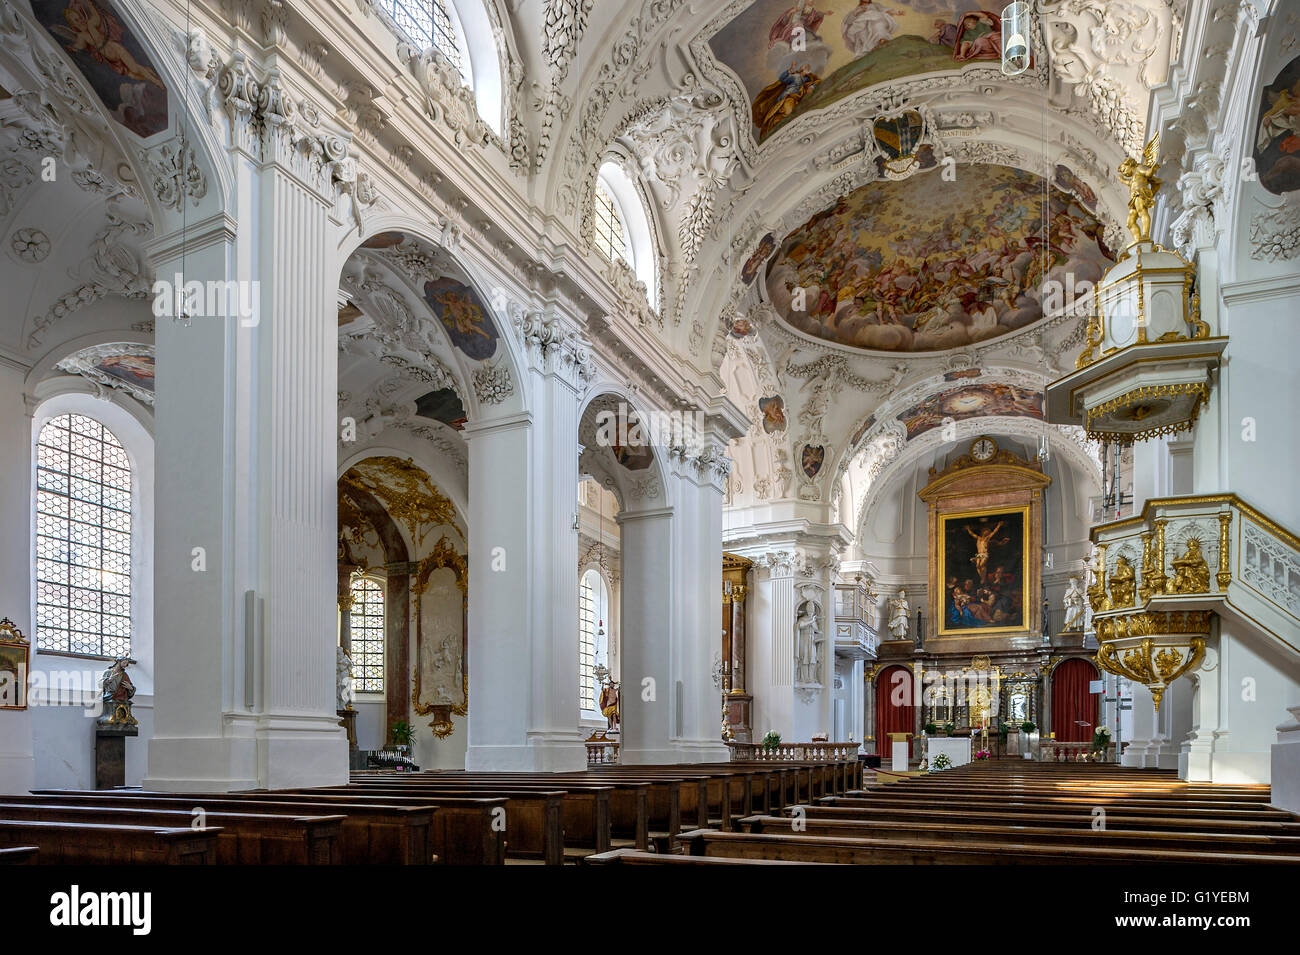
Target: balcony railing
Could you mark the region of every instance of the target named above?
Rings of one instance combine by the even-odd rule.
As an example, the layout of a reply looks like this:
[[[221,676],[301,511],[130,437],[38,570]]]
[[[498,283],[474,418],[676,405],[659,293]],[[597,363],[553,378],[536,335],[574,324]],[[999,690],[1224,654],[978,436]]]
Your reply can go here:
[[[760,743],[746,743],[728,742],[732,761],[770,761],[775,762],[794,761],[843,762],[856,760],[859,744],[855,742],[815,742],[781,743],[766,748]]]

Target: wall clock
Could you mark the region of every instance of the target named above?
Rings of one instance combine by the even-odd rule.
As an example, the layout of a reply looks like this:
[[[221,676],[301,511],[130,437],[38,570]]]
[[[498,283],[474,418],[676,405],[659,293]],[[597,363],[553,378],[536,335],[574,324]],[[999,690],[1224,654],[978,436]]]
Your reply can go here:
[[[973,442],[970,448],[970,456],[976,461],[981,463],[986,462],[992,459],[998,450],[996,443],[990,438],[985,436],[980,438]]]

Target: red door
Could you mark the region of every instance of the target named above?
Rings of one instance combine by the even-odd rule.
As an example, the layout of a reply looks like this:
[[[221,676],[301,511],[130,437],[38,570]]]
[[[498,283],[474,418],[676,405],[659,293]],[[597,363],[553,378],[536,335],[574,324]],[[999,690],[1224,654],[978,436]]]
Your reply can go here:
[[[888,734],[892,732],[915,733],[915,717],[913,676],[912,671],[905,667],[896,665],[885,668],[878,674],[875,687],[876,693],[876,750],[885,760],[892,756],[891,746]],[[909,737],[909,758],[912,754],[912,741]]]
[[[1060,663],[1052,673],[1051,731],[1055,733],[1056,740],[1064,742],[1088,742],[1092,740],[1098,717],[1097,696],[1090,693],[1089,683],[1100,678],[1094,666],[1084,659],[1074,658]]]

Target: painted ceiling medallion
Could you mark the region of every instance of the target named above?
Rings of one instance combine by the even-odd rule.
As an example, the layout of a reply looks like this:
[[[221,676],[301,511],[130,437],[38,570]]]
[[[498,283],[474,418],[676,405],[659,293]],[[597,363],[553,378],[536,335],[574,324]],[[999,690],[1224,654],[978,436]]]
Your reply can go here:
[[[798,115],[830,105],[858,91],[877,84],[916,75],[958,71],[982,62],[1001,60],[1002,26],[999,14],[960,0],[755,0],[708,40],[715,57],[737,74],[748,96],[756,140],[763,140]]]
[[[934,172],[920,172],[903,182],[872,182],[844,196],[785,237],[767,273],[767,294],[780,316],[795,329],[839,344],[877,350],[919,352],[949,349],[991,339],[1023,328],[1043,318],[1043,294],[1057,288],[1068,290],[1097,281],[1114,260],[1103,239],[1103,225],[1073,195],[1051,188],[1047,244],[1042,243],[1042,178],[1027,172],[1000,165],[961,166],[955,182],[944,181]]]

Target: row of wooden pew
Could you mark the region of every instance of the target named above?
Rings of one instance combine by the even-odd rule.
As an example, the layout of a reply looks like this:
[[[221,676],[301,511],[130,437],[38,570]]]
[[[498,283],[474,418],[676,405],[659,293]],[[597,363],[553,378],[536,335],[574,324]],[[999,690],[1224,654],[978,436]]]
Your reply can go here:
[[[1039,764],[1008,760],[915,777],[887,785],[878,783],[840,795],[829,795],[777,812],[759,812],[737,819],[736,831],[702,829],[682,835],[683,856],[665,857],[623,848],[584,859],[589,864],[738,864],[783,862],[857,864],[1174,864],[1197,863],[1267,865],[1300,863],[1300,818],[1269,805],[1269,786],[1189,785],[1172,774],[1084,764]]]
[[[509,861],[561,864],[619,848],[661,853],[680,852],[682,834],[701,828],[731,830],[742,817],[782,812],[788,805],[847,793],[862,786],[861,768],[857,761],[624,767],[604,766],[592,771],[565,773],[367,772],[356,774],[347,786],[208,794],[165,793],[126,789],[105,792],[46,790],[0,799],[0,863],[323,864],[502,864]]]

